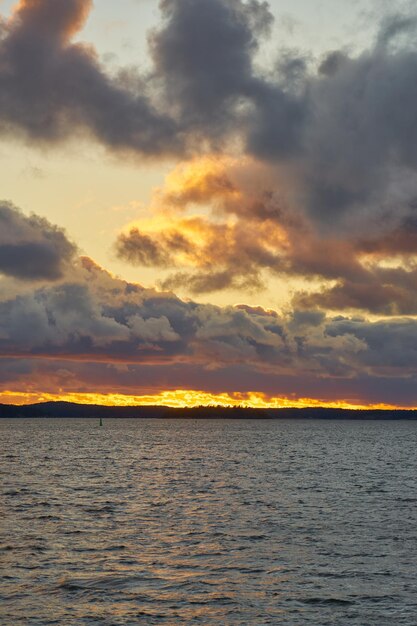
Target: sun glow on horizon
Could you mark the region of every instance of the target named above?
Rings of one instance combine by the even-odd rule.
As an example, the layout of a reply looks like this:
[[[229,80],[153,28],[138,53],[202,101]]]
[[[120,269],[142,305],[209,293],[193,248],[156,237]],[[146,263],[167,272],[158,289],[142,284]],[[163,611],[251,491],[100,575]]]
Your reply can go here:
[[[416,410],[417,406],[399,406],[388,404],[363,403],[344,400],[333,401],[317,398],[273,397],[257,392],[242,393],[238,392],[224,393],[219,394],[192,390],[167,390],[157,394],[131,395],[116,393],[81,393],[77,392],[59,393],[25,392],[4,391],[0,392],[0,403],[22,406],[34,403],[61,401],[83,404],[92,404],[112,406],[164,406],[178,408],[188,408],[204,406],[239,407],[265,409],[294,408],[330,408],[360,410],[370,409],[375,410]]]

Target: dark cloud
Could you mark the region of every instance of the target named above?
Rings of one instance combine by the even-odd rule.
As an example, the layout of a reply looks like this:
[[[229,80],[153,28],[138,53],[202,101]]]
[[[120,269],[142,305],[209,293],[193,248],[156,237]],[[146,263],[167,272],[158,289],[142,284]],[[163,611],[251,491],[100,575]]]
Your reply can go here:
[[[51,224],[45,219],[35,215],[26,216],[12,205],[4,202],[0,204],[0,273],[26,281],[47,280],[56,280],[63,275],[65,268],[74,256],[76,249],[66,236],[63,230]]]
[[[234,130],[239,119],[238,106],[258,89],[258,82],[253,69],[253,57],[259,46],[259,38],[268,32],[272,18],[266,2],[233,0],[164,0],[160,4],[163,16],[163,26],[152,33],[149,39],[156,77],[161,83],[167,99],[177,111],[180,125],[188,133],[196,132],[200,137],[203,130],[207,139],[221,138]]]
[[[335,50],[326,54],[323,59],[319,66],[318,70],[319,74],[326,76],[332,76],[338,72],[346,61],[348,61],[348,56],[339,50]]]
[[[154,68],[155,77],[181,128],[187,137],[189,146],[194,151],[224,147],[226,140],[239,136],[249,152],[266,159],[285,158],[295,153],[301,138],[300,133],[306,110],[305,101],[292,94],[294,83],[299,88],[305,69],[304,60],[284,57],[278,65],[279,71],[275,81],[267,79],[256,67],[255,58],[263,40],[269,33],[273,20],[267,2],[231,0],[166,0],[160,3],[163,16],[163,26],[152,33],[149,39]]]
[[[123,259],[135,265],[147,266],[166,267],[173,264],[172,256],[169,251],[169,243],[164,242],[165,245],[159,245],[157,241],[149,235],[143,234],[136,228],[132,228],[128,234],[121,234],[118,238],[116,245],[116,251],[119,258]]]
[[[250,274],[245,273],[244,269],[236,267],[234,268],[229,267],[222,271],[208,270],[204,271],[178,272],[170,274],[167,278],[160,281],[160,285],[164,289],[176,290],[186,288],[191,294],[201,294],[210,293],[227,289],[234,289],[250,291],[258,291],[262,285],[261,278],[257,269],[250,268]]]
[[[0,124],[4,132],[22,132],[33,141],[53,142],[67,137],[80,130],[86,130],[110,148],[131,150],[141,155],[182,154],[224,144],[225,140],[236,134],[248,112],[247,107],[271,98],[271,88],[253,69],[253,59],[259,47],[260,39],[268,32],[272,17],[265,2],[233,0],[167,0],[160,3],[163,25],[148,35],[153,66],[148,74],[142,75],[131,69],[123,69],[111,76],[99,61],[92,47],[73,42],[73,37],[82,27],[92,6],[91,0],[25,0],[20,2],[11,19],[3,22],[0,45]],[[275,100],[279,91],[280,107],[283,94],[273,86]]]
[[[417,311],[417,270],[413,268],[407,270],[401,267],[389,269],[377,267],[364,273],[363,279],[355,282],[348,279],[342,279],[334,286],[313,294],[299,294],[295,299],[296,304],[308,308],[318,306],[323,308],[342,311],[348,309],[356,309],[382,315],[392,316],[403,315],[415,315]]]
[[[1,351],[3,355],[30,354],[48,357],[62,355],[95,359],[105,358],[129,362],[154,361],[186,356],[192,361],[209,361],[221,355],[225,362],[233,361],[245,355],[256,360],[265,351],[283,348],[281,336],[265,326],[260,316],[254,317],[242,310],[186,303],[172,295],[138,289],[121,280],[113,279],[105,272],[87,261],[80,267],[77,282],[65,282],[53,287],[44,287],[0,302]]]
[[[277,84],[268,82],[254,67],[254,59],[263,37],[268,34],[272,19],[266,2],[234,0],[165,0],[161,2],[162,25],[148,36],[153,65],[149,73],[141,76],[130,68],[113,75],[107,73],[91,47],[73,42],[73,37],[84,24],[92,5],[91,0],[23,0],[10,20],[3,23],[0,45],[0,121],[3,132],[21,132],[34,141],[52,142],[68,137],[78,130],[86,130],[110,148],[131,150],[141,155],[184,154],[222,147],[228,139],[243,135],[245,142],[260,154],[284,155],[292,150],[303,108]],[[293,59],[287,66],[297,66]]]
[[[360,359],[364,366],[369,367],[375,371],[379,369],[381,373],[391,373],[398,372],[405,367],[411,376],[417,365],[417,328],[416,321],[412,319],[405,319],[390,321],[382,321],[371,324],[365,320],[352,320],[344,318],[337,318],[332,322],[326,325],[326,332],[330,337],[350,336],[355,337],[364,343],[365,349],[362,353]]]
[[[382,20],[381,27],[378,35],[377,44],[381,47],[385,48],[396,41],[397,36],[402,35],[406,37],[414,32],[417,25],[417,17],[409,14],[394,13]]]
[[[130,149],[143,154],[168,153],[178,149],[175,122],[157,111],[145,91],[143,82],[128,74],[112,77],[106,73],[90,47],[72,43],[71,38],[82,26],[92,5],[91,0],[23,0],[10,20],[2,25],[2,35],[0,43],[0,126],[4,132],[21,131],[31,140],[41,142],[52,142],[71,136],[80,129],[86,129],[106,145],[115,149]]]

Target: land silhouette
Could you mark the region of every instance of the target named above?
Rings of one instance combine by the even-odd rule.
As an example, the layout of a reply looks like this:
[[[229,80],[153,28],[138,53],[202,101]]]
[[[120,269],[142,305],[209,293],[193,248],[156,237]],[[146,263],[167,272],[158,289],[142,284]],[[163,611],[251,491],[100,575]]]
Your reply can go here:
[[[58,401],[38,403],[29,405],[18,405],[0,404],[0,418],[39,418],[43,417],[68,418],[178,418],[205,419],[347,419],[398,420],[402,419],[417,420],[417,410],[409,409],[390,410],[386,409],[363,409],[359,410],[317,407],[297,408],[263,409],[247,407],[202,406],[179,408],[164,406],[117,406],[82,404]]]

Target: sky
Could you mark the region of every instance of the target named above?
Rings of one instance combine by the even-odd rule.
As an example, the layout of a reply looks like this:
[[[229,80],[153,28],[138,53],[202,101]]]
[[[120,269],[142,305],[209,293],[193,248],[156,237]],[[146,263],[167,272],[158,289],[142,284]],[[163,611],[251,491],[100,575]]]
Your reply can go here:
[[[3,0],[0,4],[0,402],[24,403],[52,399],[119,404],[239,404],[257,406],[417,407],[417,15],[411,2],[319,0],[120,0],[116,3],[106,0]]]

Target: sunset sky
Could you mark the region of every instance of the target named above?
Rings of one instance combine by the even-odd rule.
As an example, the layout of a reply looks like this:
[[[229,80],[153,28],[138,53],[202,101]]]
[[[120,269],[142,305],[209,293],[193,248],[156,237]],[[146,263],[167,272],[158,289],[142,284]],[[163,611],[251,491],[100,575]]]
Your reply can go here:
[[[412,3],[375,0],[160,0],[3,0],[0,4],[0,169],[0,402],[25,403],[51,399],[117,404],[244,404],[254,406],[366,406],[417,407],[417,15]]]

